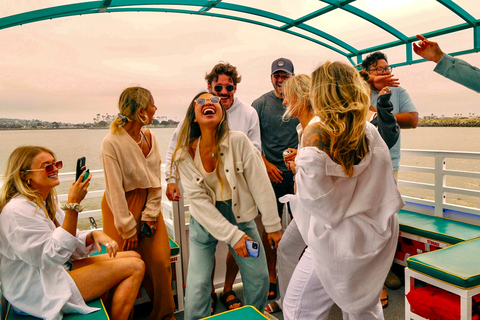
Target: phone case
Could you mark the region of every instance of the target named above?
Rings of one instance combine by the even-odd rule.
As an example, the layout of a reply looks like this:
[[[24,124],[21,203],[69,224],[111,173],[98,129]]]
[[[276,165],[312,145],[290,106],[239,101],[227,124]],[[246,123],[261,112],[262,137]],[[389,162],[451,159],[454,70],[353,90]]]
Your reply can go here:
[[[82,173],[85,169],[86,162],[86,158],[84,157],[82,157],[77,160],[76,173],[76,177],[75,181],[78,181],[79,178]]]
[[[150,237],[152,236],[152,232],[150,227],[149,227],[147,223],[143,223],[142,226],[141,231],[145,236]]]
[[[247,240],[246,243],[247,251],[250,257],[258,257],[259,253],[259,246],[258,242]]]

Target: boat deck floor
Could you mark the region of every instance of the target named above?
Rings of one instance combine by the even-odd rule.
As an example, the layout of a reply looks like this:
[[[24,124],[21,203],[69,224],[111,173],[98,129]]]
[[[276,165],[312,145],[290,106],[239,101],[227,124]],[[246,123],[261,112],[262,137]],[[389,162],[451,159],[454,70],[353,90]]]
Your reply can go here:
[[[388,307],[384,309],[384,316],[386,320],[396,320],[405,319],[405,297],[404,279],[403,272],[403,267],[395,264],[393,268],[394,273],[398,275],[402,281],[402,287],[396,290],[387,289],[389,297],[389,302]],[[144,304],[135,306],[134,319],[139,320],[147,320],[151,309],[151,303],[146,303]],[[330,312],[329,320],[342,320],[342,315],[341,310],[335,305]],[[234,286],[234,289],[239,299],[243,301],[243,289],[241,284]],[[216,310],[216,313],[220,313],[226,311],[226,309],[218,299]],[[175,314],[176,320],[184,320],[184,312],[178,312]],[[273,316],[280,320],[284,319],[282,312],[273,313]],[[218,296],[220,294],[221,288],[219,292],[217,289]]]

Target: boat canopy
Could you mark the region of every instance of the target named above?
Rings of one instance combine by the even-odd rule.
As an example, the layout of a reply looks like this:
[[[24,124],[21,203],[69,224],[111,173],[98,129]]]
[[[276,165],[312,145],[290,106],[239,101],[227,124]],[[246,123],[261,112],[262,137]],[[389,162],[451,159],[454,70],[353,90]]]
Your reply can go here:
[[[240,22],[254,24],[305,39],[334,51],[344,56],[354,65],[361,63],[365,55],[374,51],[392,49],[400,50],[400,58],[390,66],[395,67],[426,61],[413,54],[412,42],[417,41],[415,34],[421,34],[428,38],[447,37],[449,43],[456,42],[445,51],[454,56],[480,51],[480,7],[477,0],[331,0],[109,0],[84,2],[64,1],[41,1],[42,5],[55,2],[53,6],[0,15],[0,30],[45,20],[80,15],[125,12],[151,12],[193,15],[234,20]],[[36,0],[32,6],[40,6]]]

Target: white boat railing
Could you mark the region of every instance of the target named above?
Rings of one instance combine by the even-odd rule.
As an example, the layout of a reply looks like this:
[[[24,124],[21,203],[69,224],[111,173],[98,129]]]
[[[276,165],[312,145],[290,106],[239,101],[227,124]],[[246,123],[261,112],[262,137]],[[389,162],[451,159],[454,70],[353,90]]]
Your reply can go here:
[[[405,209],[472,223],[480,225],[480,152],[466,152],[415,150],[402,149],[402,164],[399,171],[398,185],[406,204]],[[188,234],[189,228],[188,217],[189,206],[183,197],[177,202],[171,202],[165,197],[166,183],[162,178],[163,197],[162,204],[162,211],[169,235],[180,245],[180,260],[176,264],[177,288],[179,310],[183,310],[183,286],[185,282],[188,269]],[[458,204],[448,200],[448,194],[454,194],[474,198],[473,205]],[[100,200],[98,200],[98,207],[82,212],[80,218],[101,217]],[[446,183],[451,177],[463,180],[475,179],[477,183],[468,183],[459,187]],[[89,190],[86,198],[101,198],[105,190]],[[74,172],[58,174],[61,181],[70,182],[74,180]],[[96,179],[103,178],[103,170],[90,170]],[[462,166],[462,161],[470,165],[468,170],[451,168],[454,164]],[[216,287],[223,285],[223,276],[215,279]],[[226,253],[226,245],[219,244],[217,251]],[[59,194],[59,201],[66,202],[68,194]],[[430,196],[424,193],[430,191]],[[166,168],[162,166],[162,172]]]
[[[437,151],[402,149],[402,163],[404,163],[405,158],[412,157],[416,158],[415,163],[429,163],[429,165],[420,166],[418,165],[400,165],[398,185],[401,190],[403,199],[407,202],[406,209],[411,208],[415,211],[472,223],[480,224],[480,152],[472,152]],[[422,192],[419,192],[415,195],[411,196],[404,194],[403,189],[405,188],[425,190],[430,190],[432,195],[428,198],[422,196]],[[424,181],[415,181],[402,179],[405,177],[420,176],[424,175]],[[458,196],[472,199],[464,204],[456,203],[451,199],[462,200]],[[451,183],[446,183],[451,179]],[[424,158],[427,160],[420,160]],[[455,197],[453,195],[459,195]]]

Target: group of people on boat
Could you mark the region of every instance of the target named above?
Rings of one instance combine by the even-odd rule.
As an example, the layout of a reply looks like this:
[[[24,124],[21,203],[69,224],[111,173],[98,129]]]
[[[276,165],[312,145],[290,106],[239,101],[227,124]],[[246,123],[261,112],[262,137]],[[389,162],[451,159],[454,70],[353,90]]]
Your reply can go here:
[[[270,78],[274,89],[248,105],[234,95],[241,80],[234,65],[220,62],[206,76],[207,90],[193,96],[185,116],[172,137],[167,156],[167,197],[174,202],[181,198],[179,180],[190,203],[189,260],[185,301],[185,319],[201,319],[214,313],[217,297],[213,283],[216,246],[219,240],[228,244],[227,268],[221,301],[229,311],[242,305],[232,288],[239,269],[244,287],[244,303],[267,313],[282,308],[285,319],[326,319],[334,303],[341,308],[345,319],[383,319],[382,306],[386,305],[382,290],[393,260],[398,234],[397,212],[403,205],[394,173],[398,169],[400,128],[415,128],[418,121],[418,114],[406,91],[398,87],[384,54],[377,52],[365,58],[362,72],[342,62],[324,62],[309,75],[295,75],[292,61],[281,57],[272,63]],[[50,149],[36,146],[20,146],[9,157],[0,197],[0,278],[3,294],[17,313],[47,319],[61,319],[65,313],[89,313],[97,311],[85,303],[101,297],[112,319],[132,319],[134,303],[142,284],[152,301],[151,319],[174,319],[174,301],[172,291],[169,240],[161,209],[161,160],[155,135],[145,127],[152,123],[157,108],[152,93],[143,87],[129,87],[120,94],[119,113],[101,146],[100,155],[105,175],[106,188],[102,203],[103,230],[81,231],[77,229],[78,217],[92,177],[84,172],[70,187],[67,202],[60,205],[55,189],[59,183],[58,172],[64,165]],[[428,59],[430,50],[440,50],[436,43],[421,38],[413,50]],[[293,218],[283,233],[281,219],[286,203]],[[102,247],[106,248],[107,254],[91,256]]]

